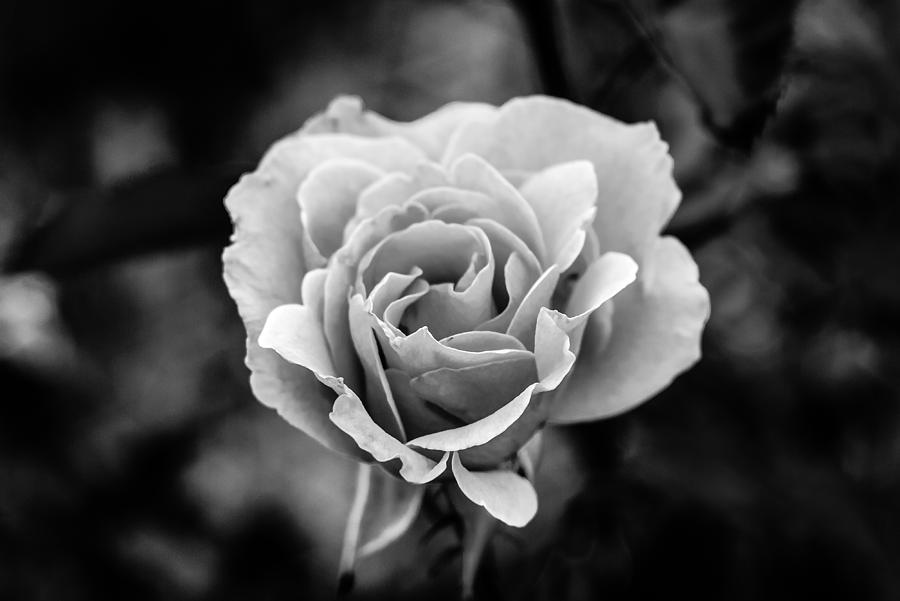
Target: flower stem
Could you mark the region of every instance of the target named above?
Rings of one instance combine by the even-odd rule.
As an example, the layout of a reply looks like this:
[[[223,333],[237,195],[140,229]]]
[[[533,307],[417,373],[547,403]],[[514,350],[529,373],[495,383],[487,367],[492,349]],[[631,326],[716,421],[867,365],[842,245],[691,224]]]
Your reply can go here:
[[[354,575],[360,532],[364,511],[370,488],[371,466],[364,464],[360,464],[358,469],[355,496],[349,513],[345,531],[342,550],[339,562],[338,583],[338,597],[344,596],[351,591],[354,585]]]

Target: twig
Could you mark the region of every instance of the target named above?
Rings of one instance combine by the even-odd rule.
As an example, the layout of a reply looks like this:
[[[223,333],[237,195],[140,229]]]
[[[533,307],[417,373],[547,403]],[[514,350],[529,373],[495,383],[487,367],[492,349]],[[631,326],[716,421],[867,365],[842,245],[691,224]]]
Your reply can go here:
[[[57,215],[30,235],[14,254],[12,261],[4,267],[8,271],[40,270],[57,277],[71,275],[139,254],[213,242],[225,243],[232,227],[222,202],[230,186],[237,181],[242,169],[229,166],[198,175],[190,175],[176,171],[167,171],[139,178],[128,183],[99,193],[82,195],[71,198]]]

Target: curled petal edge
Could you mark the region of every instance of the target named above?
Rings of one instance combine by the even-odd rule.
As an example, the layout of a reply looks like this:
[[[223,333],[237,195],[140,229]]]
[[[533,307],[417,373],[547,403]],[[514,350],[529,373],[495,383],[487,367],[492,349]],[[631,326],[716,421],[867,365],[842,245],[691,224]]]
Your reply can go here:
[[[260,346],[274,350],[288,361],[309,369],[319,381],[332,389],[338,395],[329,414],[330,421],[355,441],[359,448],[368,453],[381,464],[396,459],[401,462],[400,476],[407,481],[418,485],[429,482],[444,472],[447,465],[448,453],[436,462],[411,449],[389,434],[376,424],[355,392],[348,387],[341,378],[333,375],[333,366],[327,354],[324,334],[308,308],[301,305],[282,305],[271,312],[260,336]]]
[[[377,425],[369,415],[358,396],[348,390],[337,398],[329,417],[333,423],[354,439],[359,447],[370,454],[375,460],[382,464],[396,459],[401,462],[400,476],[408,482],[416,484],[426,484],[439,476],[446,470],[449,454],[445,452],[440,460],[436,462],[415,451],[391,436]]]
[[[460,459],[458,453],[452,453],[451,469],[456,481],[464,495],[474,503],[483,507],[494,517],[508,525],[515,527],[523,527],[535,516],[538,507],[537,495],[533,486],[529,480],[509,470],[471,471],[465,468]]]
[[[544,349],[553,356],[542,359],[540,355],[536,356],[539,381],[529,385],[513,399],[489,415],[467,425],[422,436],[407,442],[408,445],[436,451],[459,451],[484,445],[504,433],[521,418],[528,408],[533,394],[553,390],[560,384],[575,362],[576,356],[570,349],[569,334],[561,328],[553,312],[543,307],[538,317],[539,324],[536,335],[536,347]]]

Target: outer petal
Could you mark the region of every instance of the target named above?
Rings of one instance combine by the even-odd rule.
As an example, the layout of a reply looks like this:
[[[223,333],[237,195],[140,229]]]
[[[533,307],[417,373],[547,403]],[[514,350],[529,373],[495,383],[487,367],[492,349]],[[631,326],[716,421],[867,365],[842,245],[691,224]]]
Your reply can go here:
[[[660,238],[652,248],[642,268],[638,284],[628,288],[616,297],[611,337],[603,348],[602,340],[594,338],[592,327],[587,329],[575,369],[558,393],[551,412],[551,422],[568,423],[609,417],[629,410],[666,387],[674,377],[692,365],[700,356],[700,339],[703,327],[709,315],[709,296],[698,280],[697,267],[687,250],[673,237]]]
[[[247,351],[246,362],[251,371],[250,384],[254,395],[266,405],[276,410],[289,423],[331,449],[356,457],[363,457],[358,448],[326,419],[334,397],[308,370],[285,361],[274,353],[259,346],[257,340],[265,319],[273,308],[287,302],[295,302],[301,298],[302,276],[304,270],[299,221],[299,211],[290,188],[294,173],[277,170],[246,175],[229,192],[226,203],[236,227],[232,245],[225,250],[223,257],[225,282],[236,303],[247,330]],[[293,273],[296,277],[282,277]]]
[[[451,470],[461,490],[472,502],[482,506],[493,516],[510,526],[521,527],[527,524],[537,512],[537,495],[532,485],[527,479],[507,470],[479,471],[470,471],[465,468],[455,452],[451,460]]]
[[[362,136],[380,137],[385,136],[399,136],[405,138],[424,150],[431,159],[440,159],[448,140],[462,122],[487,119],[496,111],[496,107],[481,103],[471,103],[457,102],[448,104],[432,113],[412,122],[395,122],[373,112],[364,110],[363,101],[357,96],[342,96],[333,100],[324,114],[315,117],[308,122],[303,130],[311,132],[344,132]]]
[[[562,273],[569,267],[581,251],[585,239],[584,228],[593,221],[598,190],[597,177],[591,161],[574,161],[553,166],[534,175],[521,186],[520,192],[533,208],[541,227],[547,251],[548,264],[555,264]]]
[[[335,402],[329,417],[339,428],[351,436],[361,448],[370,454],[377,461],[384,463],[396,460],[401,462],[400,476],[410,483],[422,484],[432,481],[445,471],[448,457],[446,452],[440,461],[435,462],[405,445],[381,429],[371,418],[359,398],[348,389],[346,394],[341,395]]]
[[[424,158],[420,150],[402,140],[364,140],[347,136],[325,135],[321,136],[293,136],[275,144],[263,159],[256,172],[245,176],[230,190],[225,202],[235,226],[232,243],[223,253],[224,279],[231,295],[235,301],[248,333],[246,362],[251,371],[250,383],[254,394],[261,402],[275,409],[290,423],[330,448],[356,456],[360,453],[346,437],[326,419],[332,400],[308,370],[286,362],[273,353],[258,347],[257,338],[270,311],[279,305],[300,301],[305,264],[302,247],[299,206],[296,201],[296,190],[311,168],[328,159],[339,157],[359,158],[388,171],[412,166]]]
[[[576,354],[580,351],[583,326],[603,305],[635,281],[638,269],[637,265],[631,257],[617,252],[608,252],[590,265],[575,286],[566,307],[567,315],[562,317],[563,327],[572,336],[573,350]],[[608,314],[611,310],[610,304],[610,311],[598,314],[598,319],[608,320]]]
[[[672,161],[666,144],[660,140],[656,126],[650,123],[629,125],[568,101],[542,96],[512,99],[500,108],[491,122],[474,122],[461,127],[449,145],[443,160],[446,165],[465,153],[476,153],[500,170],[540,170],[561,162],[584,159],[592,162],[598,175],[597,215],[594,222],[602,250],[625,252],[640,262],[680,202],[680,193],[671,175]]]
[[[347,159],[334,159],[325,162],[314,168],[300,186],[297,194],[304,231],[312,244],[312,248],[321,258],[327,258],[343,245],[344,228],[355,213],[359,196],[364,189],[384,175],[384,172],[363,161]]]
[[[286,360],[306,368],[319,376],[335,376],[335,371],[321,325],[310,308],[297,304],[286,304],[276,308],[271,312],[259,337],[259,345],[264,348],[273,349]]]
[[[620,253],[607,253],[590,267],[574,290],[568,307],[570,312],[575,313],[573,317],[542,307],[538,313],[533,334],[536,366],[539,383],[535,393],[555,390],[571,371],[575,362],[584,327],[588,319],[610,299],[634,281],[637,266],[631,258]],[[500,434],[487,442],[463,451],[463,461],[470,466],[492,465],[516,452],[548,418],[551,394],[535,394],[522,414]]]

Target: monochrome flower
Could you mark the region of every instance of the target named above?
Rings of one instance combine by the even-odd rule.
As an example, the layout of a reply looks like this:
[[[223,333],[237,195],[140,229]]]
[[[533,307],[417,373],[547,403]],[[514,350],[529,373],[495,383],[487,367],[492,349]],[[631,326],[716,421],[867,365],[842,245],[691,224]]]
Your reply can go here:
[[[340,97],[296,133],[276,142],[256,169],[233,187],[225,201],[236,229],[224,256],[225,280],[247,328],[247,362],[254,394],[295,426],[328,447],[364,462],[376,462],[398,480],[414,485],[453,478],[465,496],[508,525],[523,526],[534,516],[538,502],[530,480],[542,426],[605,418],[627,411],[661,390],[700,357],[700,335],[709,312],[709,301],[690,253],[676,240],[659,234],[679,204],[680,194],[671,175],[672,161],[653,124],[629,125],[563,100],[539,96],[514,99],[500,107],[474,103],[453,103],[413,123],[398,123],[364,110],[358,98]],[[413,486],[404,524],[408,523],[422,486]]]

